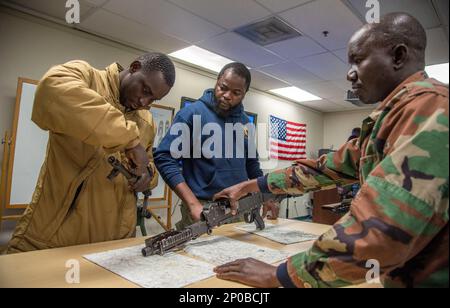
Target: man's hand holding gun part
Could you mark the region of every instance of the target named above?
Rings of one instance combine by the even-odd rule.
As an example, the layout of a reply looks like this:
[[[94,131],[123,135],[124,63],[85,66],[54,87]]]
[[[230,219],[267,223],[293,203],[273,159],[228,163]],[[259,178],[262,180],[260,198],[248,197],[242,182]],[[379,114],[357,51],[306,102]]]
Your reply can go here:
[[[120,173],[132,184],[137,183],[140,179],[141,178],[134,174],[130,171],[118,160],[113,156],[108,157],[108,161],[113,168],[113,169],[110,174],[109,173],[108,179],[112,181]],[[143,216],[150,219],[151,215],[147,210],[148,204],[148,200],[152,193],[150,189],[143,191],[144,199],[144,200],[142,208],[142,216]]]
[[[202,213],[202,220],[180,231],[169,231],[148,239],[145,242],[146,247],[142,249],[142,253],[145,257],[157,254],[162,255],[166,252],[180,248],[188,242],[206,234],[211,235],[213,228],[215,228],[234,221],[236,217],[243,217],[247,223],[255,223],[257,229],[262,230],[266,227],[260,212],[264,202],[270,199],[282,199],[286,196],[275,196],[271,194],[254,193],[239,200],[239,205],[235,216],[229,211],[231,203],[227,200],[212,201],[206,204]]]

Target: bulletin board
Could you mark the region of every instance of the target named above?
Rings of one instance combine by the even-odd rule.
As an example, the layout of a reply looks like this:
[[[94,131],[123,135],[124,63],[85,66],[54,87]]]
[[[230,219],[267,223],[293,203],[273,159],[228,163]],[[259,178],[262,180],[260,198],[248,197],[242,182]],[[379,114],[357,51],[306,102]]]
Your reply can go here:
[[[18,82],[11,139],[9,145],[9,159],[3,162],[8,165],[5,169],[6,177],[2,177],[2,179],[6,178],[6,186],[2,183],[1,187],[6,187],[5,200],[5,208],[10,209],[15,209],[26,208],[31,201],[38,178],[42,164],[45,159],[48,139],[48,132],[41,129],[31,121],[31,117],[35,93],[38,81],[25,78],[19,78]]]

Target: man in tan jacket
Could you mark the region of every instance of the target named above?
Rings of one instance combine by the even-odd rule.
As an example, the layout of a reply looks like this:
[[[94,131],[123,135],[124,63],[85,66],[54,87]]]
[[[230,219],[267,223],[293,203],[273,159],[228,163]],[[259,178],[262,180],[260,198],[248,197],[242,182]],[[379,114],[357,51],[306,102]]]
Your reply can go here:
[[[167,56],[157,53],[150,53],[140,57],[126,70],[116,63],[101,71],[82,61],[74,61],[51,68],[39,83],[35,97],[32,120],[41,128],[50,132],[46,158],[43,164],[35,191],[31,202],[17,226],[12,239],[9,243],[7,253],[13,253],[84,244],[128,238],[135,234],[136,218],[136,202],[135,193],[154,188],[157,184],[156,168],[153,163],[152,151],[155,129],[151,114],[148,110],[152,103],[165,97],[174,85],[175,77],[174,65]],[[136,184],[131,184],[121,175],[110,181],[106,178],[112,169],[107,160],[111,154],[128,166],[141,178]]]

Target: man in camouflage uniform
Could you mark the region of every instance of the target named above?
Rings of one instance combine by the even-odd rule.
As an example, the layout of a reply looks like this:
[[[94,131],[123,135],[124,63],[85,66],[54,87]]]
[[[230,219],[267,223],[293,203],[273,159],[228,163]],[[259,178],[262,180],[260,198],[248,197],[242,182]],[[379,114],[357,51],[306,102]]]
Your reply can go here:
[[[219,278],[237,281],[259,287],[340,287],[364,283],[369,270],[368,261],[376,260],[380,266],[380,277],[385,287],[449,287],[449,227],[448,223],[449,145],[449,111],[448,88],[434,79],[429,79],[424,72],[424,56],[426,44],[426,35],[422,26],[411,16],[395,12],[384,17],[379,24],[366,25],[353,36],[349,44],[349,59],[351,66],[348,76],[356,93],[364,103],[382,102],[373,114],[364,121],[360,138],[352,140],[343,146],[338,152],[323,156],[318,161],[302,160],[290,168],[272,173],[265,177],[230,188],[215,196],[230,198],[234,207],[236,200],[250,192],[260,191],[278,194],[297,194],[326,189],[359,181],[362,188],[352,203],[350,212],[316,241],[311,249],[291,257],[286,263],[276,267],[252,259],[236,261],[216,268]]]

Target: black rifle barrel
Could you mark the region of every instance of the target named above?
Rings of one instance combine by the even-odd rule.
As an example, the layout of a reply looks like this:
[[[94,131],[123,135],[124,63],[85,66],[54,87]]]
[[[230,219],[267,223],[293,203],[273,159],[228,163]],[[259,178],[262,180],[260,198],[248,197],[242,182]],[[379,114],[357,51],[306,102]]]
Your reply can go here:
[[[146,257],[156,254],[162,255],[168,251],[178,248],[189,241],[195,239],[200,236],[206,234],[211,234],[213,228],[232,222],[237,217],[244,217],[247,223],[255,223],[258,229],[264,229],[265,225],[260,213],[261,208],[264,202],[270,199],[278,199],[281,197],[270,194],[255,193],[239,200],[239,205],[236,217],[225,210],[230,206],[229,201],[225,200],[209,202],[205,205],[202,214],[202,221],[196,223],[180,231],[169,231],[148,239],[145,242],[146,247],[142,250],[142,254]]]

